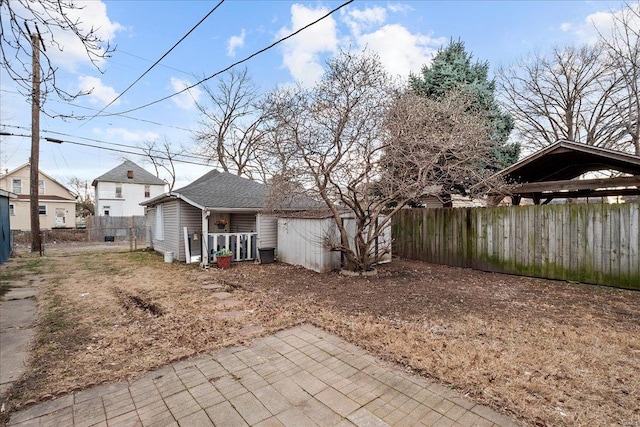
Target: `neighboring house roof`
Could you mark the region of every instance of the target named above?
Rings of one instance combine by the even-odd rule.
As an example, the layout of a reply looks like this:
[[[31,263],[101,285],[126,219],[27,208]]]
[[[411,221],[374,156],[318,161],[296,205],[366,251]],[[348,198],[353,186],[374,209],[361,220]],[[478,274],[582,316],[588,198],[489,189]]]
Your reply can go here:
[[[70,190],[64,185],[46,173],[40,168],[37,173],[41,174],[51,181],[58,185],[68,192],[72,197],[71,199],[63,198],[59,196],[46,196],[53,198],[59,198],[59,200],[76,200],[76,197],[71,190]],[[0,178],[8,177],[14,174],[20,170],[26,167],[30,167],[30,163],[26,163],[22,165],[6,173],[7,174],[0,175]],[[21,199],[23,195],[18,195],[18,198]],[[42,195],[39,195],[39,198],[42,199]],[[26,197],[29,198],[29,196]]]
[[[0,189],[0,197],[8,198],[9,199],[13,199],[17,197],[17,195],[11,192],[4,190]]]
[[[150,185],[165,185],[166,183],[161,179],[129,160],[125,160],[124,162],[102,175],[94,179],[91,186],[96,186],[98,182],[128,183]],[[132,174],[128,173],[132,170]]]
[[[178,198],[200,209],[225,210],[252,210],[256,211],[264,208],[270,188],[266,185],[231,173],[214,170],[204,175],[185,187],[161,195],[140,203],[143,206],[152,206],[170,199]],[[310,205],[306,203],[299,203],[295,206],[289,204],[286,209],[305,209]]]

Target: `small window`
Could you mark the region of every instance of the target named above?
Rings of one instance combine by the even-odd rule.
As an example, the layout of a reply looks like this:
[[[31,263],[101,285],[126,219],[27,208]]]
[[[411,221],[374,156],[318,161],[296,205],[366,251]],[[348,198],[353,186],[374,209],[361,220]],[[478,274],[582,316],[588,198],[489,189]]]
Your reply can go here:
[[[9,204],[9,208],[10,214],[11,216],[15,216],[15,205],[13,204]]]
[[[127,178],[129,179],[133,179],[134,175],[133,170],[128,170],[127,173]]]
[[[116,184],[115,195],[116,198],[122,198],[122,184]]]
[[[16,194],[22,194],[22,180],[20,179],[13,179],[12,182],[12,192]]]
[[[47,215],[47,209],[46,205],[39,205],[38,208],[38,213],[41,215]]]
[[[39,194],[45,194],[45,184],[44,180],[38,180],[39,192]]]
[[[144,196],[145,198],[149,198],[150,196],[150,185],[145,185],[144,188]]]
[[[110,214],[110,206],[104,206],[103,209],[103,215],[105,216],[109,216]]]

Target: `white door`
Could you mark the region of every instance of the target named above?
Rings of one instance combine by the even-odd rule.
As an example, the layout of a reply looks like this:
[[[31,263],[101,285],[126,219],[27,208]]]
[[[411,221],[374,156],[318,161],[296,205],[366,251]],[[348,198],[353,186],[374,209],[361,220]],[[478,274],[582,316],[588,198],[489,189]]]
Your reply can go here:
[[[64,227],[65,225],[65,216],[66,210],[63,208],[56,208],[55,213],[55,226],[58,227]]]

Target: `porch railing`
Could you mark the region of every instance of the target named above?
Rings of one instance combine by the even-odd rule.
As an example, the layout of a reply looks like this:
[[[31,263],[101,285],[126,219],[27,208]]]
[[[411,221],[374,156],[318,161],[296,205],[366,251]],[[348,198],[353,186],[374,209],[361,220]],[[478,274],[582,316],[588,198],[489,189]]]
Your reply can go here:
[[[233,261],[247,261],[257,259],[257,237],[258,233],[253,232],[249,233],[208,233],[208,248],[209,262],[216,262],[215,252],[225,249],[233,251]]]

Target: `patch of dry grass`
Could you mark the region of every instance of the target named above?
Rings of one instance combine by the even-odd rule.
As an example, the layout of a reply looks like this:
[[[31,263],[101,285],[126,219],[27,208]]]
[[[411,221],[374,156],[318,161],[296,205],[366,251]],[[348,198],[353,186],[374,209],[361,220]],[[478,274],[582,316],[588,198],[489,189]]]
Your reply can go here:
[[[57,273],[41,287],[39,333],[28,375],[13,389],[12,404],[42,395],[103,382],[131,378],[175,360],[204,352],[209,352],[303,322],[309,322],[337,334],[379,356],[401,364],[409,370],[434,379],[533,425],[640,425],[640,293],[494,275],[404,261],[383,267],[377,279],[352,279],[333,274],[319,275],[302,269],[278,264],[263,266],[244,264],[225,271],[215,269],[205,272],[192,265],[165,264],[155,252],[126,253],[86,254],[55,258]],[[452,278],[452,284],[442,284],[441,275]],[[220,285],[220,289],[203,289],[201,285]]]

